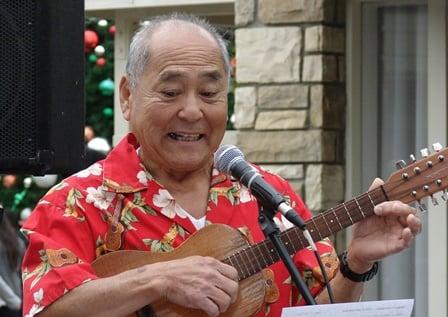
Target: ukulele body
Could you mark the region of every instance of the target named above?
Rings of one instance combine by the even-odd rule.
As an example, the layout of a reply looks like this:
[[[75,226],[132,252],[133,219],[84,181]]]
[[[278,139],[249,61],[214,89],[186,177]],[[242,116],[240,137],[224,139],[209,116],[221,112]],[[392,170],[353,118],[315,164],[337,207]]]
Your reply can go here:
[[[229,226],[221,224],[213,224],[203,228],[195,233],[182,244],[171,252],[159,253],[152,253],[147,251],[127,250],[112,252],[102,256],[95,260],[92,265],[96,273],[99,277],[107,277],[148,264],[174,260],[196,255],[207,256],[222,260],[240,250],[248,247],[249,244],[243,235],[237,230]],[[261,307],[264,302],[265,292],[265,280],[261,272],[240,281],[239,286],[238,298],[234,304],[232,304],[226,312],[219,316],[226,317],[248,317],[254,315]],[[156,317],[208,317],[202,310],[192,309],[173,304],[165,300],[162,300],[150,305]]]

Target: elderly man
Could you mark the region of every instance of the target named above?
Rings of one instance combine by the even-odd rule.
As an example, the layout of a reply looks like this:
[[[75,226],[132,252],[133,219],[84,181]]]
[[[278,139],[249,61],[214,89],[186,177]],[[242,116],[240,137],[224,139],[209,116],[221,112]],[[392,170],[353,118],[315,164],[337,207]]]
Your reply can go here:
[[[120,102],[124,118],[129,121],[132,133],[125,137],[104,160],[68,178],[52,189],[39,203],[24,228],[30,243],[23,266],[24,292],[24,314],[30,316],[124,316],[162,299],[179,306],[201,310],[211,317],[224,313],[237,298],[239,277],[236,268],[210,257],[194,256],[145,265],[103,278],[98,278],[91,264],[96,258],[111,251],[136,249],[157,252],[171,251],[208,223],[223,223],[240,230],[252,243],[264,240],[257,223],[258,209],[254,197],[236,181],[213,169],[212,158],[222,139],[226,126],[229,65],[226,49],[222,39],[212,27],[203,21],[191,16],[173,15],[155,19],[136,34],[132,40],[126,74],[120,81]],[[375,215],[356,224],[341,273],[334,250],[328,241],[318,242],[319,252],[326,258],[336,301],[356,301],[361,297],[363,274],[370,271],[377,260],[407,248],[422,226],[411,208],[399,202],[386,202],[376,206]],[[288,273],[280,262],[265,269],[272,283],[266,283],[268,296],[256,316],[280,316],[282,307],[299,304],[304,301],[291,284]],[[295,263],[305,276],[313,294],[319,303],[328,302],[327,292],[323,292],[316,261],[309,250],[303,248],[294,257]],[[310,219],[310,214],[300,199],[280,177],[260,170],[266,180],[289,199],[303,218]],[[288,224],[279,217],[278,224]],[[378,179],[373,186],[381,185]]]

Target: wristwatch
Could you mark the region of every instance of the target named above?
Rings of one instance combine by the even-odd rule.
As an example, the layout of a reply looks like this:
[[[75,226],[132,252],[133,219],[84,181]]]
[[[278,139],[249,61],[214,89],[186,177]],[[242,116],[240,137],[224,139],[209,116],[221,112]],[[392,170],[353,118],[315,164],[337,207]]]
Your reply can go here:
[[[378,269],[379,265],[378,262],[375,262],[370,270],[364,273],[360,274],[354,272],[349,268],[347,260],[347,251],[345,251],[339,256],[340,262],[340,271],[344,277],[345,277],[355,282],[365,282],[370,280],[378,273]]]

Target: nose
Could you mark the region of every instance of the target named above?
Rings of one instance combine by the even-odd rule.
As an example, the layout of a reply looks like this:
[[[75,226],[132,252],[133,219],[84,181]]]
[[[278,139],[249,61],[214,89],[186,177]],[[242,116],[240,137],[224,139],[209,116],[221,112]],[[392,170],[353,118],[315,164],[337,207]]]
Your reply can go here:
[[[201,101],[196,95],[192,93],[193,94],[188,94],[185,99],[178,114],[179,118],[180,118],[187,121],[194,122],[199,120],[203,117],[203,113],[201,107]]]

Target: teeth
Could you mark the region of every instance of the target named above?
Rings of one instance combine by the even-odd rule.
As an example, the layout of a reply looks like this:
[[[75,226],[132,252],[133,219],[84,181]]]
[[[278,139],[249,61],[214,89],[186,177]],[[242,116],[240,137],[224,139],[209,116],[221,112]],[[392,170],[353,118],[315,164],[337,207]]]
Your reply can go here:
[[[202,134],[189,134],[173,133],[169,133],[169,136],[174,139],[179,141],[183,141],[188,142],[197,141],[202,138]]]

